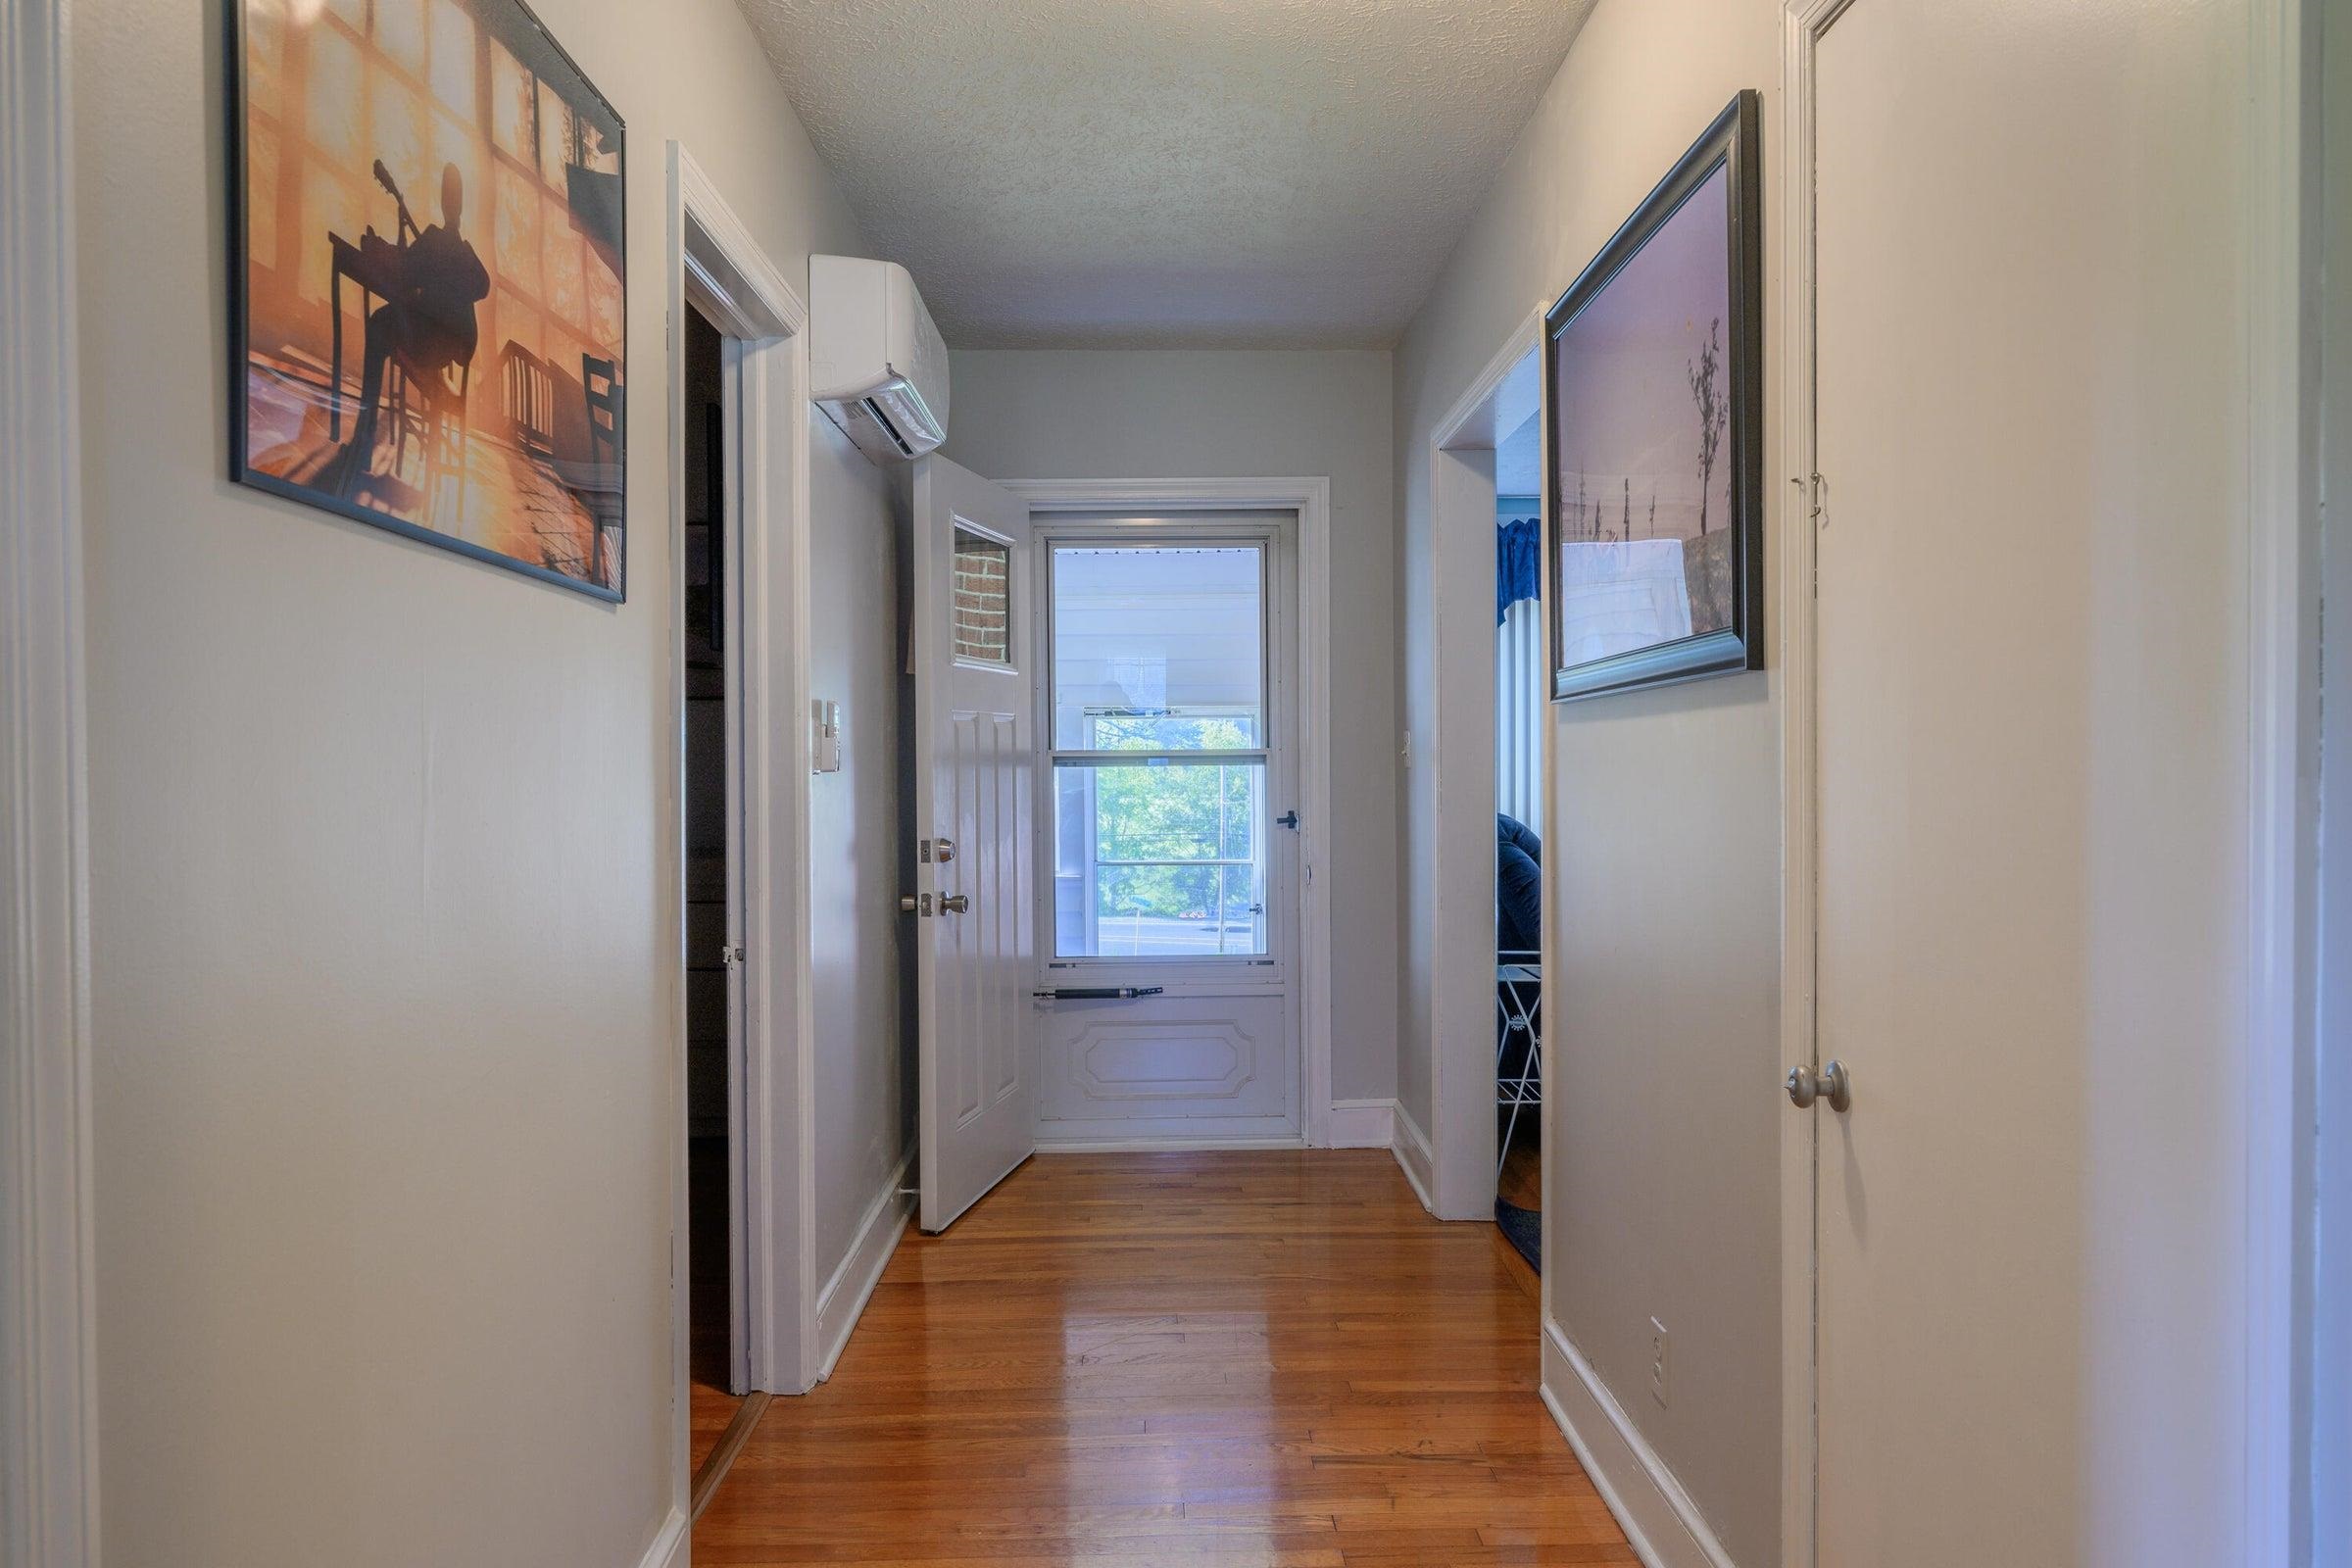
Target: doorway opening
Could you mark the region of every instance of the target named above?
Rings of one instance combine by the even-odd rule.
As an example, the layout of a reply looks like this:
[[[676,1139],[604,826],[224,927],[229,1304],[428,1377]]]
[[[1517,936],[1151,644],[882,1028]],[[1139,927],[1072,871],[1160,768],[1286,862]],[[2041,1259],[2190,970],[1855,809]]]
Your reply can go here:
[[[1551,792],[1542,514],[1541,313],[1529,317],[1434,429],[1431,451],[1434,735],[1420,761],[1436,773],[1431,848],[1434,905],[1429,936],[1430,1125],[1424,1200],[1439,1218],[1495,1221],[1532,1265],[1539,1250],[1544,1105],[1542,993],[1549,900],[1541,858]],[[1413,1140],[1399,1115],[1398,1157],[1416,1178]]]
[[[1533,411],[1495,446],[1495,546],[1494,768],[1496,834],[1495,939],[1496,1223],[1530,1266],[1541,1267],[1543,1050],[1542,839],[1545,822],[1542,731],[1548,714],[1544,645],[1541,442],[1539,420]]]
[[[669,144],[668,444],[671,453],[666,572],[674,760],[665,829],[676,857],[671,906],[678,966],[670,1021],[673,1071],[671,1209],[672,1505],[663,1538],[683,1537],[766,1406],[768,1394],[807,1390],[818,1377],[813,1334],[808,954],[808,435],[807,312],[799,296],[685,149]]]
[[[727,650],[740,641],[740,618],[728,560],[734,543],[727,500],[735,456],[727,432],[725,342],[718,328],[689,303],[683,330],[683,571],[678,580],[679,657],[684,674],[683,776],[689,1349],[692,1394],[690,1461],[699,1476],[740,1411],[746,1393],[737,1185],[741,1156],[732,1114],[740,1051],[741,813],[737,702],[733,697]]]
[[[990,481],[934,454],[912,471],[915,886],[901,897],[916,927],[921,1228],[938,1233],[1034,1152],[1319,1147],[1330,1140],[1330,908],[1317,869],[1329,800],[1327,479]]]

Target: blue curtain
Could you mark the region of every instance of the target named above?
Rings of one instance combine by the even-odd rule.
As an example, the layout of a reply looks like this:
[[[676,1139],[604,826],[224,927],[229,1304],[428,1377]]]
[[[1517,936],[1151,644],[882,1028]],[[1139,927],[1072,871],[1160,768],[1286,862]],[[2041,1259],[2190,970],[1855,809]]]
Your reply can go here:
[[[1541,531],[1539,519],[1533,517],[1499,521],[1497,530],[1495,617],[1498,627],[1504,621],[1509,606],[1517,601],[1538,599],[1541,564]]]

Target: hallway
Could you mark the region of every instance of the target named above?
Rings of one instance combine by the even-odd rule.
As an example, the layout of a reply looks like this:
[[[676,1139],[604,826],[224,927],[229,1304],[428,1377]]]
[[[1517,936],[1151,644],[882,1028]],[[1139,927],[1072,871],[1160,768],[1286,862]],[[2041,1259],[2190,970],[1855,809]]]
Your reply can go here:
[[[941,1238],[906,1235],[831,1380],[805,1398],[772,1405],[693,1534],[697,1564],[1205,1564],[1226,1568],[1461,1568],[1490,1563],[1632,1563],[1636,1558],[1539,1398],[1535,1281],[1486,1224],[1441,1224],[1425,1214],[1386,1150],[1050,1156],[1033,1159]]]

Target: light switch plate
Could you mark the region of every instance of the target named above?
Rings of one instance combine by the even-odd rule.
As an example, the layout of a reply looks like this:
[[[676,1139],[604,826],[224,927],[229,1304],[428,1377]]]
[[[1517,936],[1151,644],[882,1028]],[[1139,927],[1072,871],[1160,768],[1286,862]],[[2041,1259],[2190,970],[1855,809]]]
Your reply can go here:
[[[819,773],[835,772],[841,769],[841,720],[838,701],[812,698],[812,771]]]

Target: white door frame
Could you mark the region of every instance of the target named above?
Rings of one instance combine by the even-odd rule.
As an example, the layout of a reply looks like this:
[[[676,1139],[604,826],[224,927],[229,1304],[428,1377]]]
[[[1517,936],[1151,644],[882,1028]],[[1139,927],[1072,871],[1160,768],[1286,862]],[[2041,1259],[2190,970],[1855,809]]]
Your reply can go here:
[[[0,338],[10,349],[0,372],[0,1553],[4,1568],[92,1568],[98,1552],[85,726],[70,30],[67,0],[0,0],[0,92],[9,131],[0,137]]]
[[[809,906],[808,559],[808,432],[807,312],[801,297],[684,148],[668,144],[667,350],[670,386],[684,385],[684,310],[700,309],[725,336],[739,412],[734,523],[740,663],[741,802],[742,1012],[729,1111],[736,1176],[733,1236],[746,1379],[756,1392],[803,1393],[816,1382],[812,1077]],[[673,829],[680,858],[671,915],[682,946],[673,1019],[673,1279],[675,1507],[687,1507],[690,1338],[683,965],[684,666],[681,640],[672,635]],[[668,473],[668,553],[672,585],[684,579],[684,465],[673,460]],[[684,451],[683,401],[673,394],[666,412],[672,455]],[[680,614],[682,600],[672,587],[670,614]]]
[[[2306,133],[2319,136],[2318,210],[2306,209],[2308,257],[2332,270],[2336,287],[2321,297],[2315,279],[2306,279],[2319,316],[2305,341],[2323,344],[2318,396],[2323,459],[2321,594],[2341,626],[2352,601],[2352,298],[2340,280],[2352,258],[2352,19],[2339,7],[2303,24],[2325,26],[2314,101],[2304,105]],[[2311,1423],[2297,1469],[2312,1484],[2298,1504],[2310,1522],[2313,1568],[2352,1568],[2352,1499],[2341,1480],[2352,1471],[2352,1153],[2339,1137],[2328,1141],[2315,1162],[2313,1203],[2304,1207],[2306,1227],[2295,1239],[2299,1255],[2313,1259],[2310,1328]],[[2352,906],[2352,704],[2340,696],[2352,683],[2352,638],[2338,633],[2324,647],[2323,690],[2329,694],[2320,745],[2326,760],[2320,780],[2323,844],[2317,899],[2317,952],[2345,953]],[[2352,1126],[2352,968],[2337,964],[2318,966],[2315,1104],[2299,1126]]]
[[[2311,1184],[2319,1111],[2320,853],[2321,340],[2320,247],[2325,226],[2319,161],[2325,141],[2317,65],[2325,0],[2250,0],[2247,163],[2248,320],[2247,537],[2246,935],[2243,1063],[2214,1076],[2243,1100],[2221,1108],[2242,1115],[2246,1152],[2244,1561],[2288,1562],[2312,1518],[2312,1393],[2341,1400],[2352,1391],[2327,1388],[2310,1347],[2319,1191]],[[2318,1542],[2319,1553],[2352,1554],[2352,1542]]]
[[[1489,1220],[1494,1213],[1496,1155],[1494,1061],[1495,1006],[1495,643],[1493,626],[1495,510],[1494,448],[1541,407],[1544,305],[1538,303],[1518,324],[1433,430],[1430,439],[1433,682],[1431,735],[1417,765],[1433,770],[1434,827],[1430,989],[1431,1092],[1427,1172],[1414,1170],[1421,1153],[1400,1098],[1396,1152],[1431,1212],[1441,1219]],[[1547,702],[1542,752],[1544,798],[1551,799],[1555,746]],[[1550,973],[1551,877],[1542,878],[1544,965]],[[1544,1094],[1540,1125],[1549,1139],[1551,1095]]]
[[[1330,1147],[1333,1126],[1331,995],[1334,956],[1327,869],[1331,862],[1330,564],[1330,484],[1327,476],[1266,478],[1033,479],[994,481],[1029,503],[1033,513],[1106,512],[1168,513],[1251,510],[1293,511],[1298,515],[1298,603],[1294,619],[1301,705],[1298,760],[1302,821],[1300,825],[1298,997],[1300,1021],[1302,1131],[1308,1147]]]

